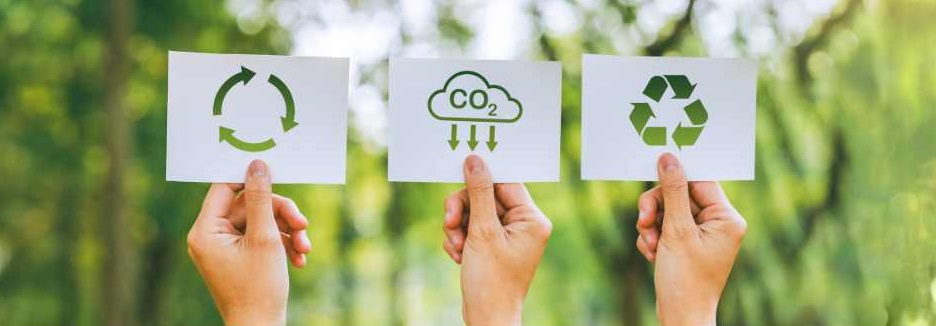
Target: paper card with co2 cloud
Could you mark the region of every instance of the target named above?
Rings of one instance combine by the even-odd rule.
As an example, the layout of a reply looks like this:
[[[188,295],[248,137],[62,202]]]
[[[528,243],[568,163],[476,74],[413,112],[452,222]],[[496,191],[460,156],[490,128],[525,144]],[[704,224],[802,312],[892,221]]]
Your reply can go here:
[[[754,61],[742,59],[620,57],[600,55],[585,55],[583,62],[582,129],[582,178],[588,180],[657,180],[656,161],[662,153],[671,152],[680,159],[689,180],[753,180],[755,164],[755,122],[757,66]]]
[[[340,184],[345,182],[345,171],[348,71],[349,59],[252,55],[240,55],[169,52],[169,68],[166,179],[170,181],[244,183],[248,164],[254,159],[263,159],[269,166],[274,183],[311,183]]]
[[[534,62],[427,59],[392,59],[390,63],[389,110],[388,174],[390,181],[435,182],[463,182],[463,161],[471,152],[483,157],[489,166],[495,182],[546,182],[559,181],[560,104],[560,65],[554,62]]]

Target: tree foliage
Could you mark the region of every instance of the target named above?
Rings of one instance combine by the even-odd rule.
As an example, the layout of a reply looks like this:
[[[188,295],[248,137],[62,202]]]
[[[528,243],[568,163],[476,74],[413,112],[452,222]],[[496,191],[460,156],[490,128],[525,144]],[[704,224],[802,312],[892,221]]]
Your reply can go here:
[[[127,25],[115,24],[110,1],[0,1],[0,202],[0,325],[98,325],[121,318],[131,324],[164,325],[221,324],[208,293],[187,255],[184,239],[207,186],[164,182],[167,50],[283,54],[290,52],[294,25],[280,26],[276,13],[296,1],[257,1],[259,15],[232,13],[227,2],[200,0],[129,1]],[[936,219],[936,128],[936,86],[934,2],[915,0],[872,1],[842,0],[829,13],[814,20],[804,34],[784,34],[778,1],[765,1],[757,12],[771,22],[773,43],[769,51],[756,52],[754,45],[766,36],[737,16],[731,51],[759,61],[756,181],[724,183],[730,199],[748,220],[749,231],[720,306],[719,321],[726,325],[884,324],[936,324]],[[533,195],[556,227],[527,301],[524,320],[530,325],[624,325],[656,323],[651,266],[634,249],[637,195],[652,184],[579,181],[581,53],[681,56],[712,56],[701,14],[717,9],[719,1],[691,0],[660,29],[641,28],[641,16],[652,4],[636,1],[531,1],[523,11],[533,31],[523,42],[519,59],[554,60],[563,63],[562,183],[530,185]],[[386,150],[354,124],[349,141],[347,186],[282,186],[275,191],[294,197],[309,218],[313,250],[306,270],[291,269],[290,323],[319,325],[452,324],[461,321],[458,269],[441,251],[442,199],[459,185],[386,183]],[[434,19],[429,31],[414,31],[399,24],[398,38],[376,63],[362,64],[355,85],[376,88],[385,102],[387,58],[429,44],[441,55],[467,55],[479,34],[459,12],[476,4],[429,3]],[[581,22],[569,33],[551,32],[547,4],[563,3]],[[343,5],[356,12],[387,12],[401,20],[402,10],[396,2],[354,1]],[[117,312],[107,294],[118,276],[131,281],[130,300]],[[112,126],[126,124],[125,154],[114,151]],[[118,86],[107,84],[117,69],[112,53],[120,53],[128,68]],[[326,25],[329,17],[301,11],[297,21]],[[112,52],[114,34],[126,33],[125,52]],[[107,185],[118,162],[125,164],[119,186]],[[110,206],[117,197],[128,218],[115,220]],[[120,238],[122,255],[114,255],[114,239]]]

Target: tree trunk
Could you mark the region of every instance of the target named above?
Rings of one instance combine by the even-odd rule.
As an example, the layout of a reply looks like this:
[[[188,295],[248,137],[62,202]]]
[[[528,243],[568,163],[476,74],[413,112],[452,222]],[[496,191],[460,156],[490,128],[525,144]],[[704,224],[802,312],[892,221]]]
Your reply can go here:
[[[350,207],[351,203],[347,188],[345,188],[345,192],[342,196],[343,200],[339,222],[339,226],[337,244],[337,262],[339,274],[339,290],[337,294],[337,301],[339,309],[339,325],[355,325],[354,309],[355,301],[356,281],[352,259],[350,258],[351,252],[351,248],[357,236],[357,233],[351,220],[352,219]]]
[[[106,254],[103,261],[104,313],[104,322],[110,326],[129,326],[138,324],[135,319],[135,247],[130,236],[133,232],[125,186],[128,167],[130,129],[126,116],[125,93],[129,70],[128,65],[127,45],[130,33],[132,14],[130,0],[109,0],[107,8],[108,25],[107,25],[104,62],[106,121],[106,146],[109,162],[105,193],[102,197],[105,202],[101,228],[105,241]]]
[[[60,273],[59,285],[61,293],[62,309],[59,322],[61,326],[74,325],[77,321],[82,304],[79,289],[79,283],[78,276],[80,272],[78,264],[73,257],[78,257],[79,245],[78,222],[77,215],[80,192],[78,177],[72,176],[66,180],[65,189],[59,203],[62,210],[60,214],[61,218],[57,223],[56,231],[64,248],[59,253],[57,265],[67,272]]]
[[[653,284],[653,278],[643,266],[648,263],[644,261],[642,256],[635,252],[631,252],[626,258],[622,258],[627,262],[618,270],[619,280],[617,283],[618,302],[620,310],[619,314],[622,325],[638,325],[642,324],[644,316],[643,317],[642,303],[648,298],[644,288],[649,279],[650,284]]]
[[[403,236],[406,230],[407,224],[407,214],[405,207],[407,198],[405,185],[398,183],[393,183],[391,186],[393,200],[390,205],[385,223],[389,245],[393,252],[393,256],[390,263],[389,296],[389,325],[396,326],[400,326],[405,325],[406,301],[402,287],[404,282],[404,272],[406,257],[406,248]]]

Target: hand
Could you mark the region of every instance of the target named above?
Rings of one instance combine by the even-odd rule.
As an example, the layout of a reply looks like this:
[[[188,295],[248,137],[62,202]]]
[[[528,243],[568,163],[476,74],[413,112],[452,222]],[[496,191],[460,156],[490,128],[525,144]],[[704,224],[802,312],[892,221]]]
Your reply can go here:
[[[746,229],[746,223],[742,216],[733,208],[717,182],[688,182],[680,164],[674,156],[667,153],[659,158],[658,169],[660,185],[642,194],[639,200],[638,232],[637,247],[650,262],[655,262],[655,284],[657,295],[657,309],[662,325],[715,325],[716,310],[721,293],[726,283]]]
[[[444,242],[444,249],[455,262],[461,264],[461,284],[463,300],[463,314],[466,324],[490,326],[503,325],[520,325],[523,302],[551,232],[552,224],[536,206],[523,184],[492,184],[491,174],[481,158],[471,155],[466,159],[464,170],[467,187],[449,196],[445,203],[446,213],[443,228],[447,238]]]
[[[188,235],[188,251],[205,281],[226,325],[285,325],[288,288],[287,257],[297,268],[306,264],[305,255],[312,249],[305,231],[308,222],[291,200],[271,193],[272,186],[267,166],[261,161],[253,161],[250,166],[246,185],[213,184],[204,201],[201,211]],[[238,195],[239,189],[246,189]]]

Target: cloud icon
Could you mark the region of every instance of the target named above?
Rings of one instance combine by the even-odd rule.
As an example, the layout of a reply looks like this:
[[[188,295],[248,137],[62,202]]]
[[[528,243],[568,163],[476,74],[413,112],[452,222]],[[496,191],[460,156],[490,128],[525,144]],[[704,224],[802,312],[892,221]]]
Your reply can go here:
[[[442,89],[433,92],[428,101],[428,108],[432,116],[438,120],[496,123],[510,123],[518,121],[522,114],[522,105],[517,99],[511,97],[508,91],[501,86],[489,84],[485,77],[475,71],[461,71],[449,77]]]

